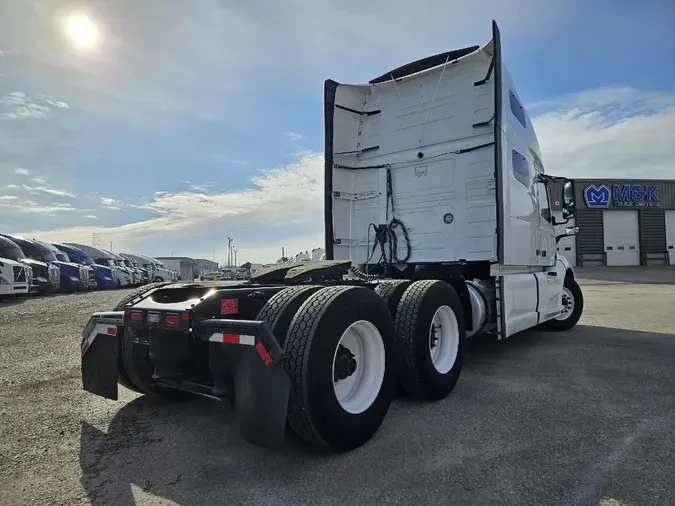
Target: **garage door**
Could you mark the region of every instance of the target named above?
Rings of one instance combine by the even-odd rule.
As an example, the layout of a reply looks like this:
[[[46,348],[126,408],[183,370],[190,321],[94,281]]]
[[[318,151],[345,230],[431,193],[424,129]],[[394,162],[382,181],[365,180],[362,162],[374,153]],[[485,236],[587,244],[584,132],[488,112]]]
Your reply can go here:
[[[669,260],[670,265],[675,265],[675,210],[665,210],[666,228],[666,241],[667,249]]]
[[[638,214],[638,210],[608,210],[603,212],[604,244],[608,266],[617,266],[640,265],[639,245]]]
[[[576,236],[567,236],[562,238],[561,238],[557,245],[557,249],[558,255],[564,256],[571,266],[576,266]],[[564,233],[565,228],[575,226],[575,220],[571,219],[567,224],[555,226],[556,235]]]

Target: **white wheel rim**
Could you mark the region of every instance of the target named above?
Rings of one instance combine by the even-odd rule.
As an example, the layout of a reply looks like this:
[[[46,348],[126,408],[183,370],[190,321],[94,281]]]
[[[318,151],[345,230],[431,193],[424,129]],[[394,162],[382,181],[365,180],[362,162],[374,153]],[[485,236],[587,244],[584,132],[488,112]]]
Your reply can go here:
[[[383,341],[380,332],[370,321],[361,320],[351,324],[343,333],[334,353],[333,366],[330,371],[336,398],[341,407],[348,413],[357,414],[364,412],[370,407],[379,394],[385,373],[386,355]],[[334,380],[334,373],[340,345],[349,350],[356,362],[356,369],[351,375],[344,379]]]
[[[441,374],[445,374],[449,372],[455,363],[457,357],[459,345],[459,329],[457,319],[453,309],[446,305],[442,305],[437,309],[430,325],[429,334],[429,346],[432,363],[435,369]]]
[[[571,315],[574,310],[575,306],[575,300],[573,295],[571,291],[567,287],[563,287],[562,298],[563,310],[560,315],[554,319],[562,321],[567,319]]]

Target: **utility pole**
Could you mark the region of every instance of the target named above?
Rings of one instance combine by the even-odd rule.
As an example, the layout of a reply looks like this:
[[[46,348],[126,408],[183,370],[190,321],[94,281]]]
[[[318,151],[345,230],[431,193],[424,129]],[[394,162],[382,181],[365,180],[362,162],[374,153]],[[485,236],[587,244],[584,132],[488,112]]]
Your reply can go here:
[[[92,236],[92,246],[97,247],[101,245],[100,242],[100,234],[98,233],[93,233]]]
[[[110,241],[110,251],[113,251],[113,241]]]
[[[233,248],[234,256],[234,266],[236,269],[237,265],[237,250]]]
[[[232,259],[232,245],[233,239],[234,238],[228,237],[228,268],[231,267]]]

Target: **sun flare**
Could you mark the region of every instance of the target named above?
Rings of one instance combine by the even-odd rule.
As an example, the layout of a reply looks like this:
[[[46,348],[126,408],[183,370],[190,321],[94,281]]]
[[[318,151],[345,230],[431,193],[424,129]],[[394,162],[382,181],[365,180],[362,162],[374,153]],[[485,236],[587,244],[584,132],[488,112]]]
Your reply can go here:
[[[77,51],[88,52],[96,51],[101,45],[103,36],[101,28],[97,22],[85,13],[77,12],[65,16],[62,23],[62,31],[70,43]]]

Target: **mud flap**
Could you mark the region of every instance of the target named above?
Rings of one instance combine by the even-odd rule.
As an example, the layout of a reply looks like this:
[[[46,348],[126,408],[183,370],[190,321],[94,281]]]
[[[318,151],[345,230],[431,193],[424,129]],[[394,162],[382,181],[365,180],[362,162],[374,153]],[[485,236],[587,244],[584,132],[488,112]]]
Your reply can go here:
[[[232,374],[234,391],[235,427],[245,441],[266,448],[280,448],[284,443],[288,403],[290,392],[290,380],[282,365],[278,362],[272,365],[266,365],[252,346],[215,345],[211,349],[210,361],[217,360],[226,363]]]
[[[283,351],[268,326],[262,321],[211,319],[194,322],[193,331],[199,338],[210,341],[209,362],[211,370],[217,385],[221,374],[226,371],[231,372],[234,391],[235,426],[245,441],[266,448],[277,448],[283,445],[286,426],[286,418],[290,393],[290,379],[281,362]]]
[[[106,398],[114,400],[118,400],[118,385],[117,381],[118,371],[118,353],[119,347],[117,335],[112,335],[105,333],[97,333],[91,343],[83,352],[81,365],[83,389],[89,392],[100,396]]]

